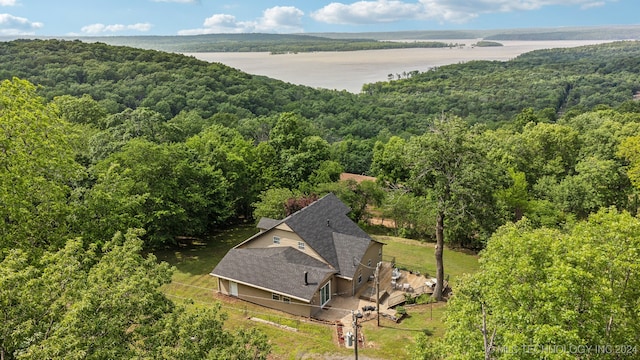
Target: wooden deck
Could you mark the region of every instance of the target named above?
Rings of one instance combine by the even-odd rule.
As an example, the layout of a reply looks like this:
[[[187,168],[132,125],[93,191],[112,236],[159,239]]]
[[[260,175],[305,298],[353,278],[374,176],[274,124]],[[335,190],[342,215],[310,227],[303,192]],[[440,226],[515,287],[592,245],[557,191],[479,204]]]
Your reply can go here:
[[[433,287],[427,285],[423,285],[409,291],[397,292],[390,296],[386,304],[387,307],[390,308],[403,304],[407,301],[407,296],[417,297],[423,294],[433,294]],[[444,281],[444,287],[445,289],[449,286],[447,281]]]
[[[396,280],[395,287],[392,281],[392,274],[393,268],[392,263],[387,262],[383,262],[380,271],[380,300],[381,308],[391,308],[403,304],[406,300],[406,296],[416,297],[425,294],[432,294],[434,289],[430,286],[426,282],[432,278],[421,275],[415,274],[405,271],[401,271],[401,277]],[[356,294],[358,298],[372,302],[376,302],[375,280],[371,281]],[[445,288],[449,285],[445,280]]]

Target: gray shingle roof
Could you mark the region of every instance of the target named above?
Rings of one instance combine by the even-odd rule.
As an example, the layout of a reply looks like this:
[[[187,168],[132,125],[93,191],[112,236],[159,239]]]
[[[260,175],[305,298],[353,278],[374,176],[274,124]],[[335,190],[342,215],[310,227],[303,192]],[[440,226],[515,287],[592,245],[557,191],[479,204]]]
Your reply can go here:
[[[257,225],[257,228],[261,230],[267,230],[281,223],[281,220],[272,219],[270,218],[262,217],[259,221]]]
[[[288,226],[344,276],[352,277],[354,270],[352,264],[353,257],[360,261],[372,239],[355,223],[347,215],[351,209],[331,193],[281,221]],[[339,234],[338,238],[342,240],[338,255],[334,234]],[[339,262],[339,257],[344,260]]]
[[[339,265],[340,275],[350,278],[354,278],[355,272],[357,270],[359,262],[363,261],[362,257],[363,257],[369,245],[369,241],[364,241],[363,238],[337,233],[333,233],[333,241],[337,256],[337,260]]]
[[[251,248],[240,248],[240,246],[264,234],[264,232],[258,233],[228,252],[212,272],[211,275],[218,276],[309,301],[327,276],[336,273],[342,276],[353,279],[357,268],[353,262],[360,262],[373,239],[346,215],[351,209],[331,193],[282,220],[263,218],[259,223],[259,229],[267,231],[281,224],[286,224],[317,253],[330,264],[330,266],[296,249],[289,247]],[[307,271],[310,284],[304,285],[304,271]]]
[[[325,264],[300,251],[290,247],[276,247],[272,248],[261,248],[233,249],[229,251],[212,272],[211,275],[229,279],[242,283],[250,284],[306,301],[310,301],[326,279],[335,272]],[[304,284],[304,272],[307,272],[308,285]]]

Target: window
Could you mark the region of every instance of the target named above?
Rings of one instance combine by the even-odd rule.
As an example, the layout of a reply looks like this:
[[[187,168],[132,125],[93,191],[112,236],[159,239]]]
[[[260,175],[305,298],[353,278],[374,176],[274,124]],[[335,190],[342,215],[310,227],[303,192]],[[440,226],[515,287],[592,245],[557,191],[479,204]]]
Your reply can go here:
[[[298,249],[303,250],[305,250],[305,243],[303,242],[298,242]]]
[[[329,302],[331,298],[330,282],[329,280],[320,290],[320,298],[321,308]]]
[[[280,295],[278,294],[272,293],[272,299],[276,301],[280,301]]]
[[[273,236],[273,243],[276,244],[280,244],[280,237],[276,236]]]
[[[372,260],[370,258],[368,261],[368,265],[366,266],[371,267]]]
[[[289,304],[290,304],[291,300],[289,297],[283,297],[282,300],[284,303]]]
[[[362,271],[359,272],[358,281],[358,283],[359,285],[362,281]]]

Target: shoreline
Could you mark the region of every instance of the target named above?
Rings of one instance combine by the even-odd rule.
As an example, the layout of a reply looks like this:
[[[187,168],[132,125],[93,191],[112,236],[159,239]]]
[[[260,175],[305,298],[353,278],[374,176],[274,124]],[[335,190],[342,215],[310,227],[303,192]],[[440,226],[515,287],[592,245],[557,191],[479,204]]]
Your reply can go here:
[[[182,53],[209,62],[218,62],[250,74],[265,76],[294,84],[326,89],[343,90],[359,94],[364,84],[387,81],[390,74],[400,74],[413,71],[425,72],[434,67],[477,60],[507,61],[527,52],[543,49],[576,47],[611,42],[613,40],[585,40],[567,41],[563,40],[547,41],[501,41],[502,47],[471,47],[478,39],[448,40],[464,44],[464,47],[446,48],[423,48],[366,50],[337,52],[328,52],[292,53],[272,55],[267,52],[232,53],[228,52]]]

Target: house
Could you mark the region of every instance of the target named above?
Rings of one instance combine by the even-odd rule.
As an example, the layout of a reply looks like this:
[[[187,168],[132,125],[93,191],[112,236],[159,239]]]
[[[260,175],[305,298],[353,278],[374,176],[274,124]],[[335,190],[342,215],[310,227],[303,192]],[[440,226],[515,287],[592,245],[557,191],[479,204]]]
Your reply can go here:
[[[346,215],[351,210],[333,194],[328,194],[304,208],[281,220],[262,218],[258,224],[259,232],[230,250],[210,274],[217,278],[219,292],[251,302],[297,315],[312,317],[322,308],[329,305],[333,296],[354,296],[373,274],[377,262],[382,260],[382,243],[374,240]]]

